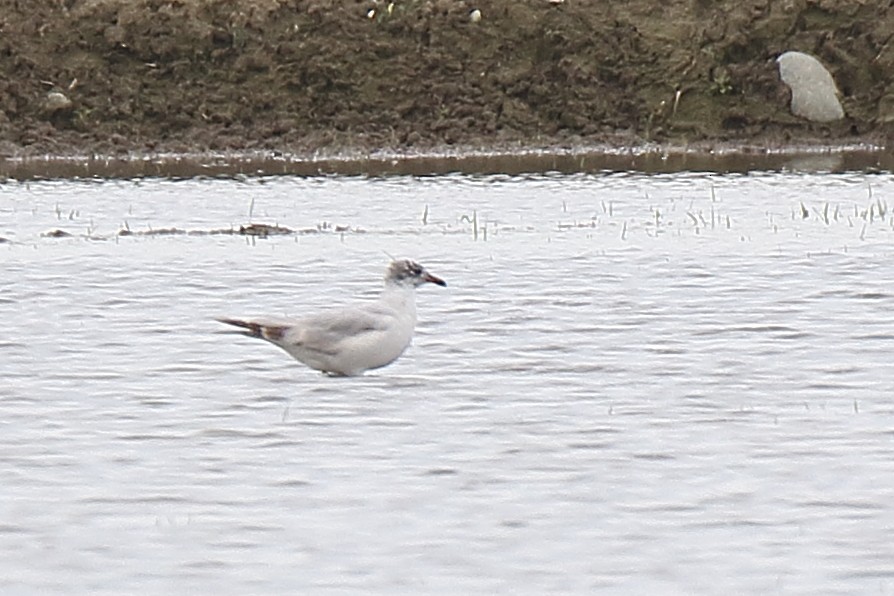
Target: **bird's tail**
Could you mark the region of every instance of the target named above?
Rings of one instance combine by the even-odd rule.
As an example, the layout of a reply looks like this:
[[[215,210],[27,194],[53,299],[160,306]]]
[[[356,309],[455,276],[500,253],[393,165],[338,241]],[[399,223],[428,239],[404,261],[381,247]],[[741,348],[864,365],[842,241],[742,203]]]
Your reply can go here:
[[[287,328],[287,326],[266,324],[260,322],[226,318],[218,318],[217,321],[243,329],[242,334],[251,337],[268,340],[274,342],[282,338]]]

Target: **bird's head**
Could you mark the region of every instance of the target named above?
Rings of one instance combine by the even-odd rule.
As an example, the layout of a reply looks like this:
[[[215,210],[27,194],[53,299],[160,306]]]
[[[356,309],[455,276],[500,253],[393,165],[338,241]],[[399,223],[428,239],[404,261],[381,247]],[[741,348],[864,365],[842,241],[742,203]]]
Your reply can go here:
[[[425,268],[413,261],[409,260],[395,260],[391,262],[386,275],[386,283],[413,287],[417,287],[425,283],[433,283],[443,287],[447,285],[445,281],[427,272]]]

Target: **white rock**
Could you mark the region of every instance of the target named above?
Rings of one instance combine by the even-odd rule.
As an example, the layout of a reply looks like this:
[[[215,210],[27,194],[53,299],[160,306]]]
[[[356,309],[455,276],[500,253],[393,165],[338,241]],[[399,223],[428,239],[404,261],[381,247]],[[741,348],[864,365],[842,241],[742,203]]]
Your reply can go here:
[[[781,79],[792,90],[791,111],[797,116],[816,122],[830,122],[844,117],[844,112],[838,98],[838,90],[828,70],[814,57],[800,52],[790,51],[782,54],[777,59]]]
[[[73,103],[67,96],[60,92],[56,91],[52,91],[46,94],[44,105],[44,109],[50,113],[67,110],[72,107]]]
[[[482,17],[481,12],[479,9],[475,9],[470,12],[470,18],[471,22],[476,23],[480,21]]]

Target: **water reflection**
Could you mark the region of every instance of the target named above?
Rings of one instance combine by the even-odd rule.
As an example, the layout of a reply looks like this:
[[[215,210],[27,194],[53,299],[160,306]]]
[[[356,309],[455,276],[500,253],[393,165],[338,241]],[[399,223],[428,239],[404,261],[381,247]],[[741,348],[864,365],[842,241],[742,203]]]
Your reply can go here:
[[[0,179],[9,178],[18,180],[70,178],[96,179],[158,177],[191,180],[204,177],[247,181],[249,177],[288,175],[311,177],[338,175],[392,176],[397,175],[427,176],[457,173],[472,175],[513,176],[548,172],[566,174],[632,171],[643,173],[673,173],[686,170],[721,173],[745,173],[756,171],[846,172],[850,171],[887,172],[894,170],[894,155],[882,148],[858,145],[777,150],[769,149],[702,148],[646,146],[639,149],[621,149],[606,147],[562,149],[541,149],[486,152],[470,150],[412,154],[391,154],[386,152],[349,154],[332,157],[311,157],[270,152],[212,155],[163,155],[118,157],[0,159]]]

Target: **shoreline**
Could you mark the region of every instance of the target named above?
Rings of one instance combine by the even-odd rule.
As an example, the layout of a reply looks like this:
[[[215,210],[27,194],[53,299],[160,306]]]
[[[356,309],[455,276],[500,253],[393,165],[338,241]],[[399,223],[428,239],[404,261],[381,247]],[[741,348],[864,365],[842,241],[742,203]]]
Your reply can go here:
[[[476,174],[585,173],[612,171],[640,171],[652,173],[665,173],[678,171],[739,172],[762,170],[833,171],[894,171],[894,156],[885,145],[869,143],[833,144],[807,144],[780,146],[704,142],[690,145],[659,144],[621,145],[529,146],[483,148],[447,146],[431,150],[365,149],[355,148],[329,152],[232,151],[210,152],[132,152],[114,155],[45,155],[0,158],[0,179],[26,180],[51,179],[223,176],[318,175],[434,175],[454,173]]]

